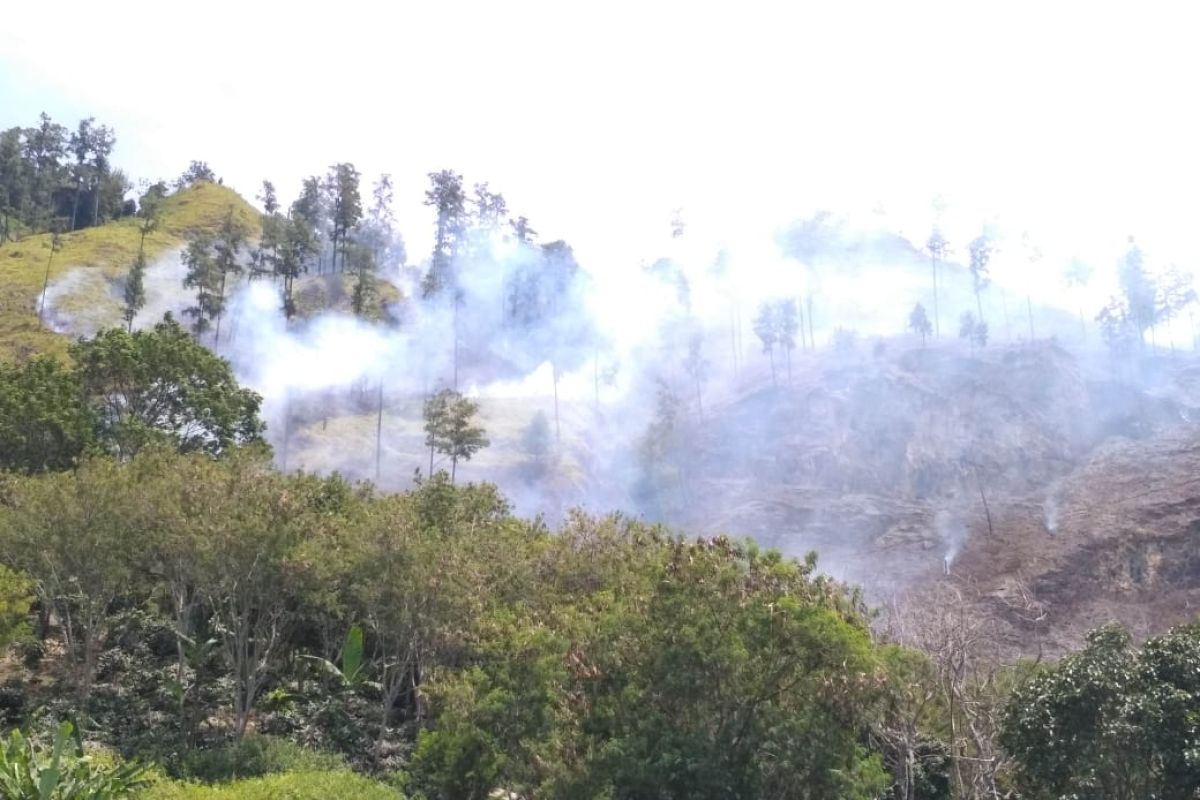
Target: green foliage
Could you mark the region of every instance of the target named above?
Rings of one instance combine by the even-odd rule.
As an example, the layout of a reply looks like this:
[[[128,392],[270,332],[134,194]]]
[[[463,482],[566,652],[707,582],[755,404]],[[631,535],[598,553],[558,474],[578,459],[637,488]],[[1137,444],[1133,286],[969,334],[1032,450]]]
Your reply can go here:
[[[142,768],[132,764],[107,764],[84,752],[71,723],[64,722],[57,731],[51,750],[41,746],[17,731],[12,731],[6,742],[0,738],[0,795],[8,800],[116,800],[133,797],[136,790],[147,783]]]
[[[8,647],[14,642],[25,638],[29,634],[28,619],[34,598],[32,582],[29,578],[0,564],[0,659]]]
[[[222,783],[239,779],[254,778],[277,773],[327,772],[345,769],[345,760],[337,754],[309,749],[286,739],[270,736],[253,735],[224,745],[194,752],[184,758],[180,771],[185,778],[206,783]]]
[[[261,400],[255,392],[239,387],[228,363],[194,341],[169,315],[152,329],[129,332],[119,329],[102,330],[95,338],[73,344],[70,351],[86,398],[96,411],[99,434],[104,444],[122,457],[129,457],[151,442],[169,442],[182,452],[203,451],[217,456],[232,447],[260,442],[264,425],[257,416]]]
[[[1084,800],[1136,800],[1148,798],[1188,800],[1200,789],[1200,627],[1186,626],[1146,642],[1140,651],[1131,647],[1128,633],[1116,626],[1106,626],[1090,633],[1085,648],[1042,672],[1014,692],[1005,719],[1001,742],[1015,759],[1018,788],[1031,800],[1072,797]]]
[[[290,772],[215,786],[204,786],[165,782],[157,784],[137,795],[140,800],[328,800],[332,798],[352,798],[356,800],[404,800],[403,795],[391,787],[344,770]]]
[[[0,363],[0,468],[34,473],[73,467],[93,440],[94,416],[84,402],[83,392],[78,373],[65,367],[54,358],[36,358],[22,366],[8,366]]]
[[[451,461],[451,480],[455,477],[458,460],[469,461],[474,454],[490,444],[483,428],[475,423],[475,418],[479,411],[478,403],[451,389],[444,389],[426,400],[423,411],[425,422],[426,444],[431,450],[449,457]]]

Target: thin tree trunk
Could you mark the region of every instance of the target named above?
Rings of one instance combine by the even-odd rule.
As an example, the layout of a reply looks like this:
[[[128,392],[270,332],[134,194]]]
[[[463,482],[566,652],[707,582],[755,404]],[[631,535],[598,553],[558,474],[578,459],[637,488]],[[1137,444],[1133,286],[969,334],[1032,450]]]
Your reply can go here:
[[[806,337],[805,324],[804,304],[802,302],[798,304],[798,311],[799,331],[801,338],[801,344],[803,349],[807,350],[808,348]]]
[[[375,484],[379,485],[381,474],[381,437],[383,410],[383,382],[381,377],[378,389],[378,408],[376,438],[375,467]]]
[[[71,222],[71,231],[76,231],[77,215],[80,199],[81,185],[81,179],[77,179],[76,183]]]
[[[773,349],[769,349],[768,352],[770,360],[771,370],[773,385],[777,387],[777,380],[776,375],[775,364],[773,356]]]
[[[812,295],[810,294],[807,299],[808,313],[809,335],[810,344],[812,349],[815,350],[814,320]]]
[[[451,481],[454,485],[456,477],[456,472],[457,456],[453,455],[451,457]]]
[[[1034,340],[1035,336],[1031,297],[1028,293],[1027,295],[1027,304],[1030,338],[1031,342]]]
[[[984,318],[982,310],[981,298],[981,294],[978,288],[975,292],[977,303],[978,318],[980,323],[984,322]],[[1006,320],[1006,328],[1007,326],[1007,319]],[[1006,319],[1007,317],[1007,313],[1006,314]]]
[[[934,322],[935,335],[940,337],[940,324],[937,269],[937,260],[935,256],[931,255],[931,264],[933,280]]]
[[[51,253],[48,260],[40,302],[39,309],[39,324],[44,324],[44,312],[45,302],[52,263],[55,252],[54,247],[52,243],[51,249]]]
[[[551,361],[552,370],[555,422],[556,444],[561,444],[561,434],[559,408],[558,381],[559,378],[556,364]]]

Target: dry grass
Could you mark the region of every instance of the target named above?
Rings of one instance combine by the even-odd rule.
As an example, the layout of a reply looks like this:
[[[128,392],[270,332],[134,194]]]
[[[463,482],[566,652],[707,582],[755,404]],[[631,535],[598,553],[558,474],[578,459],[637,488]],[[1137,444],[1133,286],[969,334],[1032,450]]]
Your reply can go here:
[[[21,361],[37,353],[65,354],[68,339],[44,328],[38,321],[38,306],[48,267],[50,281],[77,267],[86,270],[77,289],[59,301],[64,308],[88,317],[119,318],[120,302],[111,296],[110,283],[124,276],[136,255],[140,238],[137,219],[128,218],[62,235],[62,249],[51,258],[51,234],[28,236],[17,242],[0,245],[0,361]],[[261,229],[260,215],[233,190],[210,183],[199,183],[174,194],[165,201],[161,226],[146,239],[147,256],[152,259],[182,244],[188,233],[217,227],[232,207],[235,217],[256,237]]]

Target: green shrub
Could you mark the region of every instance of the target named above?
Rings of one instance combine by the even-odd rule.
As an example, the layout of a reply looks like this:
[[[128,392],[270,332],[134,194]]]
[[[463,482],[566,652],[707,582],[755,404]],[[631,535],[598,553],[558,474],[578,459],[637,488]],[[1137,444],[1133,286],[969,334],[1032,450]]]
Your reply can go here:
[[[329,772],[344,769],[347,765],[339,754],[308,749],[289,740],[268,736],[252,735],[219,747],[197,751],[187,756],[183,761],[181,772],[185,777],[207,783],[217,783],[242,778],[251,778],[277,773],[308,772]]]
[[[345,798],[349,800],[403,800],[403,795],[394,789],[345,770],[296,772],[262,777],[215,786],[205,786],[172,782],[158,783],[136,796],[141,800],[327,800],[331,798]]]

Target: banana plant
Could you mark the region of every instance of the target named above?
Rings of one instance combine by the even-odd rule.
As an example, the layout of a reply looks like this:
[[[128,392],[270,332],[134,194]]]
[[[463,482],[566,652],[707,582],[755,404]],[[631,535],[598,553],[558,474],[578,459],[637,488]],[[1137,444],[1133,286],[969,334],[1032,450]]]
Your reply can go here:
[[[315,663],[326,673],[336,678],[345,687],[355,687],[365,683],[364,638],[362,625],[355,624],[349,629],[343,646],[340,665],[318,656],[307,655],[302,657]]]
[[[84,753],[81,740],[71,722],[63,722],[57,731],[50,753],[15,729],[6,741],[0,739],[0,796],[9,800],[118,800],[131,797],[134,791],[146,785],[148,781],[143,768],[134,764],[107,765],[96,763]]]

